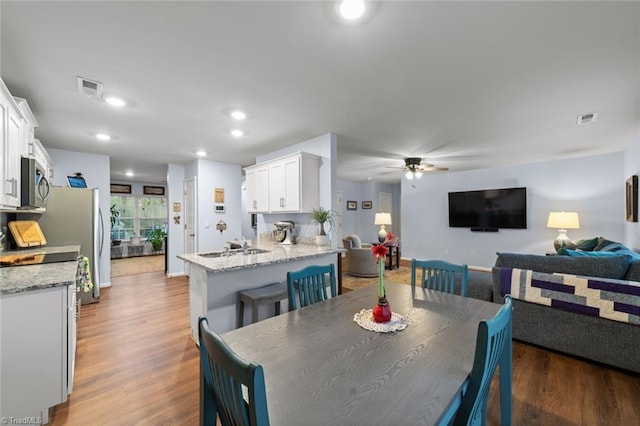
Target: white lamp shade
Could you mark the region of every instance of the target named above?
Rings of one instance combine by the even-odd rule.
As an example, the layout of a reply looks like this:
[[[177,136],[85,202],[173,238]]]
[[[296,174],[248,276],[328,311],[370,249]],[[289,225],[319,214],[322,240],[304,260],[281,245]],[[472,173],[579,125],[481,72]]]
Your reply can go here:
[[[377,225],[390,225],[392,224],[391,217],[390,213],[376,213],[375,215],[375,219],[374,224]]]
[[[577,212],[566,212],[550,212],[547,224],[547,227],[551,228],[562,229],[580,229],[579,218]]]

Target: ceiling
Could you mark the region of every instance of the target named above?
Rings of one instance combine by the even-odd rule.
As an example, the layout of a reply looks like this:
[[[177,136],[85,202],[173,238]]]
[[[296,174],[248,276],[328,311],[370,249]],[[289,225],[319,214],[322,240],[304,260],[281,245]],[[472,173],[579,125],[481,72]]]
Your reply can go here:
[[[358,24],[346,24],[335,15],[335,2],[207,1],[191,2],[1,1],[0,6],[1,26],[1,76],[14,96],[26,97],[39,123],[36,134],[45,147],[110,155],[113,181],[164,182],[167,163],[185,164],[196,159],[195,150],[206,149],[208,159],[245,165],[255,164],[255,157],[332,131],[338,137],[338,178],[353,181],[399,182],[403,172],[386,166],[403,166],[403,157],[425,157],[429,163],[456,171],[620,151],[639,136],[640,2],[371,2],[366,17]],[[105,92],[125,97],[129,105],[119,110],[77,92],[76,75],[103,82]],[[227,115],[232,108],[243,108],[250,116],[239,125],[247,134],[238,140],[227,133],[238,124]],[[598,112],[598,121],[577,126],[578,114]],[[93,137],[101,130],[115,137],[106,144]],[[137,174],[130,179],[122,174],[129,168]]]

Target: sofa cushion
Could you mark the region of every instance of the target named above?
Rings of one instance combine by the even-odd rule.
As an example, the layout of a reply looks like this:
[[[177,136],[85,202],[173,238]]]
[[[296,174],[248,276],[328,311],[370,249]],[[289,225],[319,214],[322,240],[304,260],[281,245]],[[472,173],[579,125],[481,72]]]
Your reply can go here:
[[[639,281],[640,283],[640,260],[635,260],[631,262],[630,261],[629,267],[625,276],[624,277],[625,280],[632,281]]]
[[[528,269],[540,272],[551,273],[560,273],[604,278],[623,279],[629,266],[630,258],[628,255],[621,255],[602,257],[592,257],[548,256],[527,254],[509,253],[498,253],[495,266],[500,267],[523,269]]]

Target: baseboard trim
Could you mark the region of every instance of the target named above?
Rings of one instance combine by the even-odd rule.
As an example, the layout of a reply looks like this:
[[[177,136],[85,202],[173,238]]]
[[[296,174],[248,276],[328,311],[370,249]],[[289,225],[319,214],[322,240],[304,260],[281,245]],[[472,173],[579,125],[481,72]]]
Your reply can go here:
[[[170,278],[178,277],[183,276],[185,276],[185,272],[183,270],[182,272],[174,273],[167,273],[166,276]]]

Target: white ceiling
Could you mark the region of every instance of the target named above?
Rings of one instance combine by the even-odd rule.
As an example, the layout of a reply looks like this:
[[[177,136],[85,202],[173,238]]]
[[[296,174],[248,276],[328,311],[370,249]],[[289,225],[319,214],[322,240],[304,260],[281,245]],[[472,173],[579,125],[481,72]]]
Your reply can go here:
[[[251,165],[257,156],[331,131],[338,135],[338,178],[357,181],[399,182],[403,172],[385,166],[401,166],[403,157],[418,156],[453,171],[619,151],[639,136],[640,2],[371,2],[368,17],[358,25],[344,24],[334,14],[334,2],[218,2],[112,2],[72,1],[18,2],[3,0],[0,4],[1,25],[1,76],[13,94],[27,99],[39,123],[36,134],[45,147],[111,155],[113,180],[127,180],[122,171],[133,168],[135,181],[160,182],[166,179],[166,163],[190,163],[198,149],[205,149],[212,160]],[[76,75],[104,82],[104,91],[125,97],[130,105],[119,111],[77,92]],[[244,107],[250,116],[241,126],[248,135],[236,140],[226,133],[236,124],[227,114],[232,107]],[[599,112],[598,122],[576,126],[576,115]],[[91,136],[99,131],[110,132],[116,139],[106,144]]]

